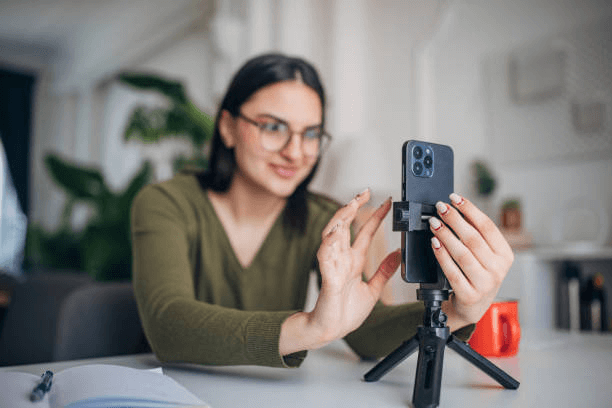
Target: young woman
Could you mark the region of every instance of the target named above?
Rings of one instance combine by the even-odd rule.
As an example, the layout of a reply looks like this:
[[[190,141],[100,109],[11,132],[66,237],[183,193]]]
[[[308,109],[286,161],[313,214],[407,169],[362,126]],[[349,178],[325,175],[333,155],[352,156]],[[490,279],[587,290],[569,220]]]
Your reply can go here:
[[[330,138],[325,131],[325,95],[316,70],[304,60],[271,53],[249,60],[235,75],[222,102],[216,119],[209,170],[203,174],[182,172],[171,180],[145,187],[132,204],[132,226],[134,259],[133,282],[141,319],[150,345],[160,360],[212,364],[247,364],[294,367],[302,362],[307,352],[342,337],[363,358],[383,357],[415,333],[424,313],[422,303],[388,306],[377,303],[382,288],[401,263],[399,250],[388,255],[368,281],[362,279],[368,246],[374,233],[390,209],[391,199],[381,203],[352,240],[350,227],[359,209],[370,199],[367,188],[344,206],[306,190]],[[431,218],[432,247],[454,291],[444,306],[450,328],[466,339],[495,296],[511,264],[514,254],[493,222],[468,201],[455,194],[450,197],[452,204],[438,203],[439,218]],[[313,311],[303,311],[309,274],[314,269],[320,273],[320,292]]]

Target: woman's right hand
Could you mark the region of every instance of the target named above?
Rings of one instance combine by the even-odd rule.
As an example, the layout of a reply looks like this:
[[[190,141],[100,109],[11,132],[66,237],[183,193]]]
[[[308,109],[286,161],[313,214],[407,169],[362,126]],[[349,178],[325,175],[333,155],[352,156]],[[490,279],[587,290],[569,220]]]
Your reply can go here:
[[[282,324],[279,348],[282,356],[297,351],[317,348],[346,335],[359,327],[370,313],[380,296],[382,289],[401,263],[401,254],[399,250],[391,253],[384,259],[373,276],[367,282],[363,280],[363,275],[367,252],[373,236],[391,207],[391,199],[386,200],[370,217],[360,230],[351,246],[350,227],[358,211],[370,199],[370,193],[367,189],[337,211],[323,231],[322,243],[317,254],[322,280],[319,296],[313,310],[292,315]]]

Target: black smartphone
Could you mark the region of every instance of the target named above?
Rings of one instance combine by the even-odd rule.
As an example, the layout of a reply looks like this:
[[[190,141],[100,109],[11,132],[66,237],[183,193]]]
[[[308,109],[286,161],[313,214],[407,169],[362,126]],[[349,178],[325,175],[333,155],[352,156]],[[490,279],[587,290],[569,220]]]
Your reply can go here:
[[[448,202],[450,194],[454,191],[453,162],[453,151],[450,146],[421,141],[409,140],[402,146],[402,201],[408,202],[421,209],[423,228],[402,231],[401,247],[402,251],[402,277],[406,282],[431,284],[435,287],[448,288],[448,284],[435,258],[431,244],[432,234],[427,223],[428,217],[436,215],[435,208],[436,202],[441,201]]]

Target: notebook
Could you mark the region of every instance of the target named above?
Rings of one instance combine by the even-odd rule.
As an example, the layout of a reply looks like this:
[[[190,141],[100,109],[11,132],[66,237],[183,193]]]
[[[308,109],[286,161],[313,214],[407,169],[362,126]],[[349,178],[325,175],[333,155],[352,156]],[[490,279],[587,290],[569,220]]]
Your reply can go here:
[[[176,381],[162,373],[161,368],[153,370],[144,370],[110,364],[90,364],[73,367],[54,373],[51,389],[42,400],[35,402],[30,401],[30,393],[41,382],[41,377],[33,374],[18,372],[0,372],[0,407],[29,408],[96,408],[143,407],[154,408],[177,407],[210,407]]]

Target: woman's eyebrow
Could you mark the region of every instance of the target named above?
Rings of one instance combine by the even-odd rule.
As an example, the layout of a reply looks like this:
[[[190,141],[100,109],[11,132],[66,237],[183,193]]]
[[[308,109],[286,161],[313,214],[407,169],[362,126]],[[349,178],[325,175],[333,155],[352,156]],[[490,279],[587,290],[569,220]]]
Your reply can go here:
[[[259,114],[255,117],[260,118],[269,118],[284,124],[290,127],[289,123],[287,121],[272,114],[266,113],[261,113],[263,114]],[[320,124],[311,125],[304,128],[306,130],[308,130],[316,128],[320,128],[322,127],[322,123],[318,123]]]

